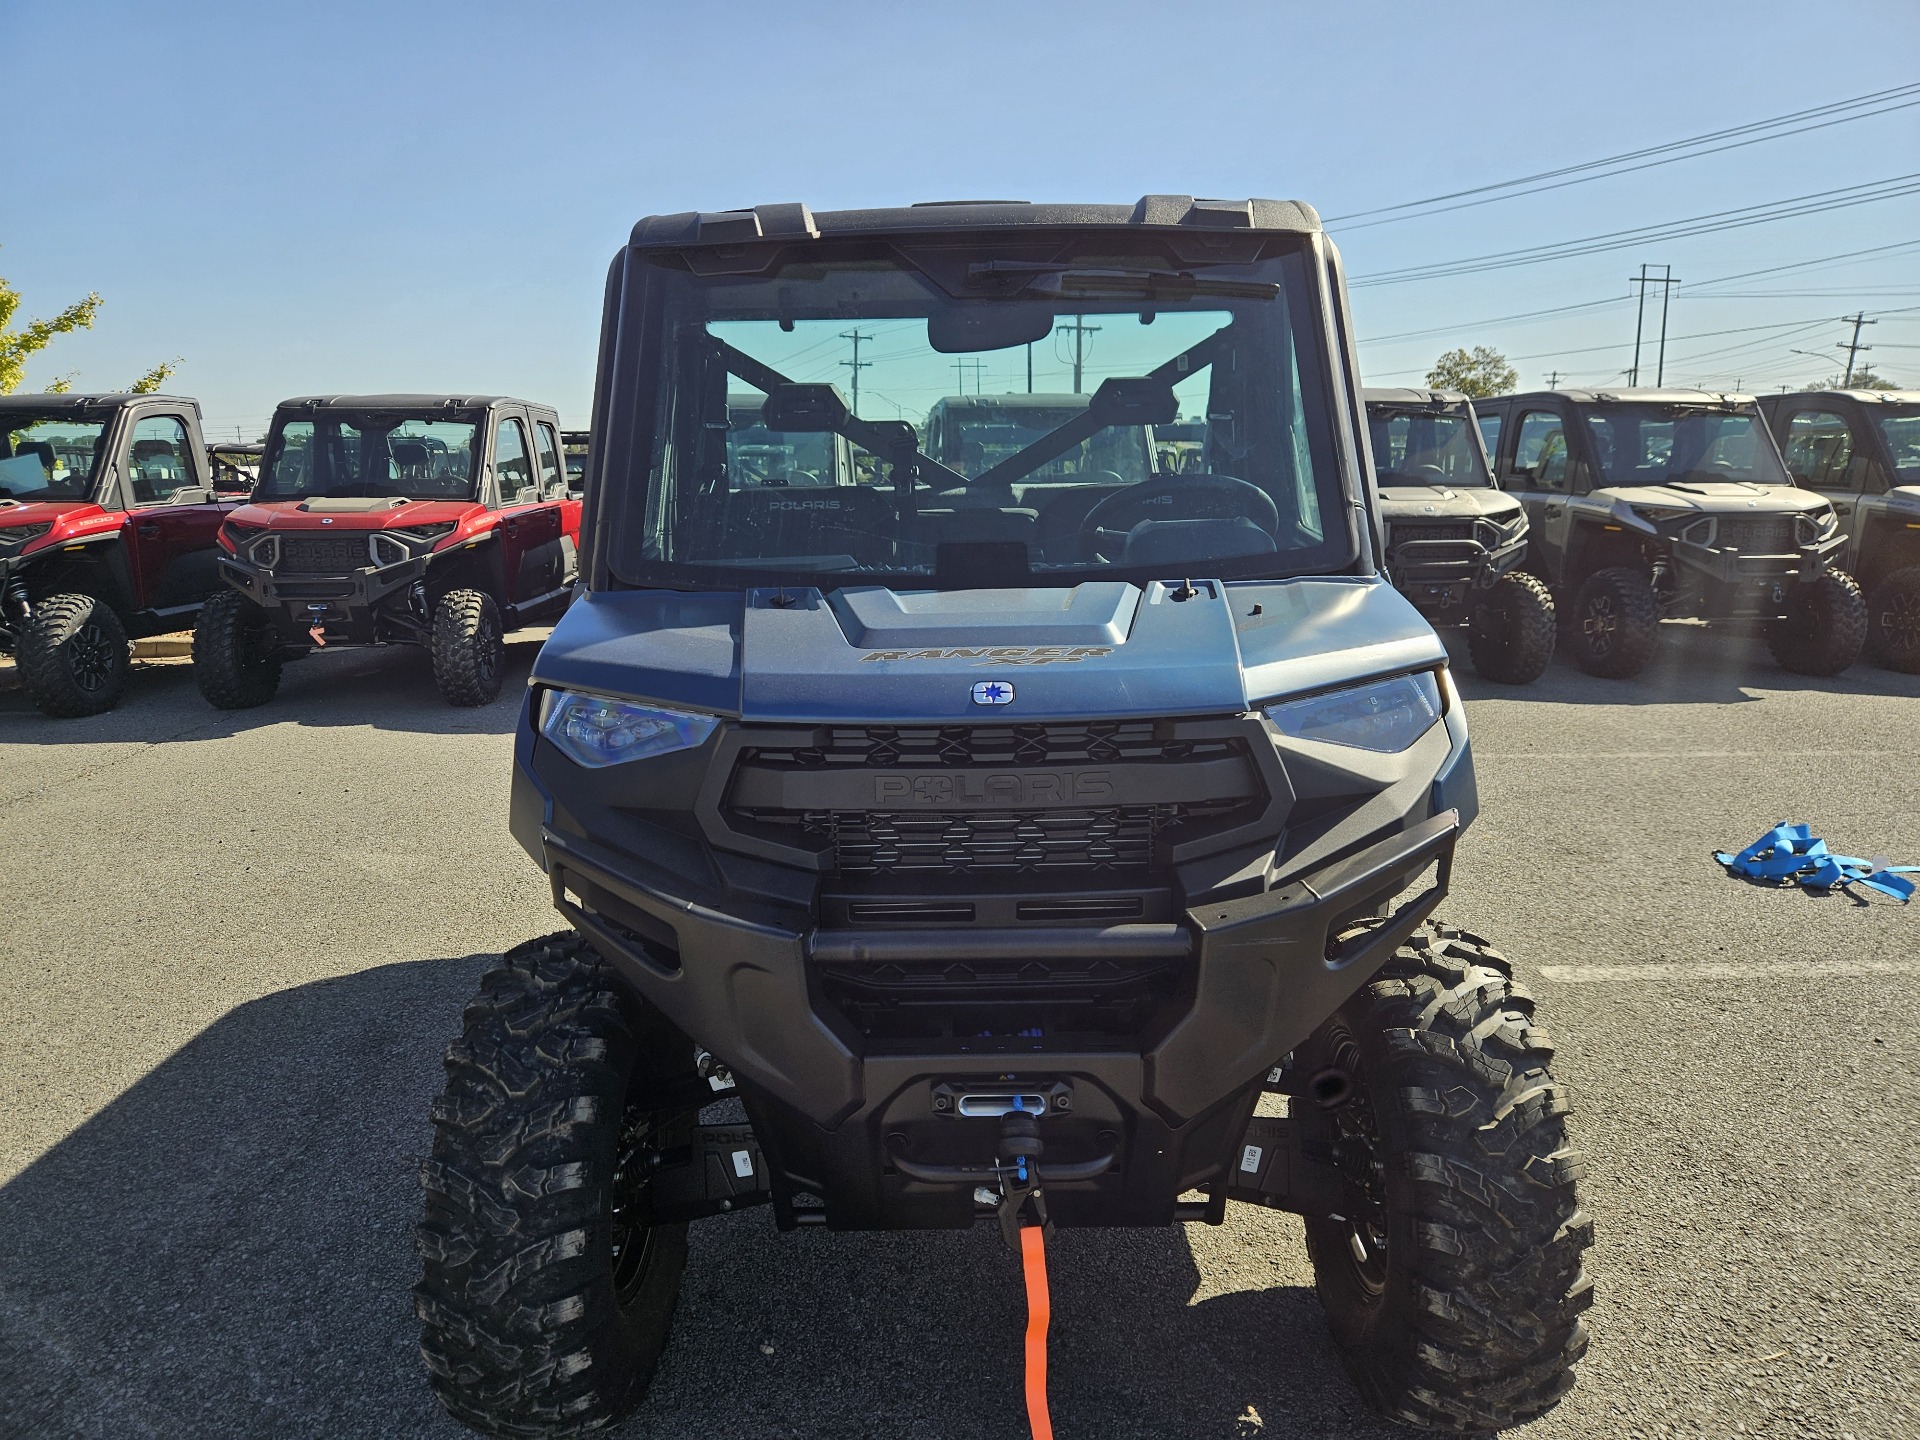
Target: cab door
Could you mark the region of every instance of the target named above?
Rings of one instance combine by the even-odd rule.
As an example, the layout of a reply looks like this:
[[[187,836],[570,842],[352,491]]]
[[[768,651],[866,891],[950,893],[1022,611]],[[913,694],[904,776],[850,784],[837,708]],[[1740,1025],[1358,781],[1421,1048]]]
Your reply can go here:
[[[1499,487],[1521,501],[1529,521],[1529,553],[1526,568],[1552,583],[1561,584],[1571,526],[1569,507],[1571,465],[1569,420],[1555,408],[1538,404],[1517,409],[1501,427]]]
[[[536,416],[534,422],[536,467],[543,496],[555,509],[558,518],[559,542],[561,557],[560,582],[561,586],[571,586],[578,576],[578,547],[582,508],[582,497],[573,492],[565,467],[564,449],[555,420]]]
[[[560,502],[546,500],[536,474],[533,441],[524,411],[511,411],[498,415],[494,438],[494,473],[501,504],[498,526],[501,538],[503,574],[507,603],[519,609],[535,604],[565,587],[559,577],[563,567]]]
[[[154,612],[160,622],[190,623],[195,609],[218,585],[216,537],[225,515],[241,501],[215,497],[205,459],[185,415],[163,411],[142,415],[132,425],[123,470],[127,480],[128,527],[127,542],[134,608]]]
[[[1784,417],[1777,433],[1785,465],[1796,484],[1819,493],[1831,503],[1847,542],[1834,562],[1841,568],[1857,575],[1865,525],[1860,500],[1873,455],[1872,435],[1864,434],[1864,422],[1853,407],[1831,399],[1800,404]]]

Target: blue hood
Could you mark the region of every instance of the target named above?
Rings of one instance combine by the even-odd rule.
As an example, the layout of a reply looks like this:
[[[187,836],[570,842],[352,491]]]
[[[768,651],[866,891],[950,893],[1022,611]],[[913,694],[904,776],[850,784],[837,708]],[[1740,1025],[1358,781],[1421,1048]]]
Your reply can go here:
[[[1174,599],[1185,587],[1105,581],[1052,589],[893,592],[882,588],[719,594],[616,592],[591,594],[569,610],[534,663],[534,682],[775,723],[967,723],[1235,714],[1274,697],[1442,661],[1446,653],[1429,625],[1384,581],[1338,578],[1266,582],[1195,582],[1189,598]],[[973,687],[981,681],[1012,688],[1009,704],[975,704]]]

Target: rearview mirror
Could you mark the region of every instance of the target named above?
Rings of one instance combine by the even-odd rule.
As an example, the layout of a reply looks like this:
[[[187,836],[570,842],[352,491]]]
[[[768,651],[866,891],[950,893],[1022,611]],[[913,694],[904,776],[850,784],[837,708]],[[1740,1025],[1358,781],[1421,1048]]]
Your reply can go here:
[[[776,386],[768,396],[762,408],[762,423],[771,431],[795,433],[831,433],[840,430],[850,417],[851,411],[846,400],[835,385],[820,383],[790,383]]]
[[[1052,330],[1055,315],[1049,307],[1003,302],[957,306],[928,317],[927,328],[929,346],[937,352],[961,354],[990,351],[1031,343],[1046,338]]]
[[[1178,403],[1171,382],[1147,377],[1110,377],[1101,383],[1090,399],[1089,413],[1102,427],[1171,424],[1178,420]]]

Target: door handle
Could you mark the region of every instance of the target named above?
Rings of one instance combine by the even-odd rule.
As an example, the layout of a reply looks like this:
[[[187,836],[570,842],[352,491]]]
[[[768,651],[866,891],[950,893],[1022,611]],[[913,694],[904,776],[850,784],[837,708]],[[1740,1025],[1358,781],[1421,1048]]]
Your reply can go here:
[[[514,519],[508,519],[503,522],[503,528],[509,536],[517,535],[519,524],[518,520]]]
[[[138,534],[144,538],[158,538],[162,533],[162,527],[156,522],[143,522],[137,528]]]

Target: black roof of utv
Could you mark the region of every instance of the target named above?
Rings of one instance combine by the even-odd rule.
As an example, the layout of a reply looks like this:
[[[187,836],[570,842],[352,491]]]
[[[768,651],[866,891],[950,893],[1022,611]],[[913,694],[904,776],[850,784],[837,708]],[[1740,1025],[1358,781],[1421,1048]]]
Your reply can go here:
[[[1249,231],[1314,235],[1322,228],[1316,211],[1304,202],[1262,199],[1222,200],[1176,195],[1147,195],[1131,206],[1107,204],[1043,204],[997,200],[923,202],[912,206],[814,212],[802,203],[771,204],[718,212],[692,212],[643,218],[632,228],[631,244],[645,248],[724,247],[771,241],[784,242],[972,230],[1003,230],[1032,228],[1133,227],[1182,231]]]
[[[91,411],[109,410],[137,403],[162,402],[197,407],[197,401],[185,397],[141,392],[78,393],[18,393],[0,396],[0,410],[15,411],[29,411],[40,414],[64,414],[81,415]]]

